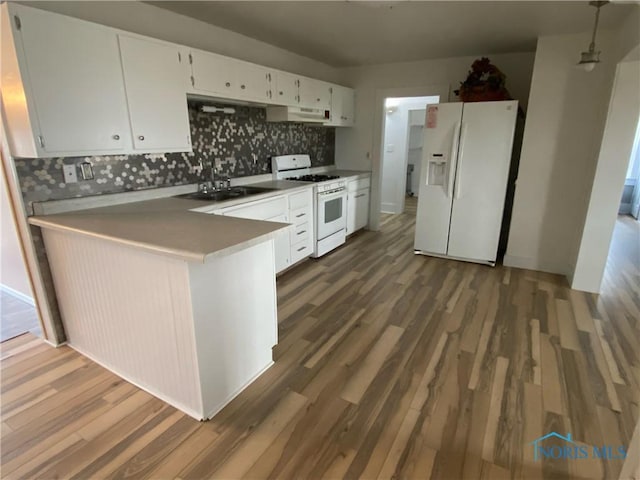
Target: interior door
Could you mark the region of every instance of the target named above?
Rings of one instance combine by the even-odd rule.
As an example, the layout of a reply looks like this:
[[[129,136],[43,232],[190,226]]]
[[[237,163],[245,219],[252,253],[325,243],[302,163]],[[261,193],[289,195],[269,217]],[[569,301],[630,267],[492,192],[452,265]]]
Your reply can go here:
[[[420,185],[416,223],[415,238],[415,249],[421,252],[439,254],[443,255],[447,253],[447,247],[452,201],[453,185],[457,160],[458,142],[463,107],[462,103],[427,104],[424,133],[422,166],[420,174]]]
[[[119,40],[135,150],[147,151],[161,149],[187,151],[191,150],[189,121],[183,80],[182,59],[176,46],[120,34]]]
[[[454,188],[454,196],[449,237],[448,255],[456,257],[493,262],[496,258],[511,156],[517,109],[517,101],[465,103],[463,110],[458,163]]]

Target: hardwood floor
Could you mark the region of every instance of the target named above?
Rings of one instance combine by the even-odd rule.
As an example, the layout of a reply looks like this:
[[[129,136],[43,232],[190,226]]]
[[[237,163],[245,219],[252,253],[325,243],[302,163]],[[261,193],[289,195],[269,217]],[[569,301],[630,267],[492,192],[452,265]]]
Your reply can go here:
[[[348,245],[317,261],[310,261],[278,278],[280,341],[275,350],[276,363],[210,422],[198,423],[66,348],[52,349],[28,334],[2,344],[2,462],[2,478],[387,478],[453,479],[618,478],[622,460],[544,458],[536,462],[531,442],[550,431],[571,435],[577,446],[628,445],[640,410],[640,272],[637,255],[631,262],[622,253],[613,256],[608,266],[605,292],[600,297],[569,290],[563,277],[502,267],[493,268],[412,254],[414,217],[408,213],[383,218],[381,233],[363,232],[354,236]]]
[[[0,341],[4,341],[19,335],[29,332],[37,336],[42,336],[41,331],[35,307],[16,297],[4,291],[0,291]]]

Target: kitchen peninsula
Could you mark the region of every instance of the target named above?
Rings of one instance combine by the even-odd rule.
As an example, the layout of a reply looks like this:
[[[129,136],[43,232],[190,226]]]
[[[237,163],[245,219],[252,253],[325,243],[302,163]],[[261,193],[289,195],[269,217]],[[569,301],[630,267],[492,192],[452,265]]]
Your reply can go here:
[[[69,345],[103,366],[197,419],[209,419],[273,363],[271,349],[277,342],[277,322],[274,238],[287,224],[189,212],[203,202],[172,198],[153,200],[53,215],[31,217],[29,223],[41,227]]]

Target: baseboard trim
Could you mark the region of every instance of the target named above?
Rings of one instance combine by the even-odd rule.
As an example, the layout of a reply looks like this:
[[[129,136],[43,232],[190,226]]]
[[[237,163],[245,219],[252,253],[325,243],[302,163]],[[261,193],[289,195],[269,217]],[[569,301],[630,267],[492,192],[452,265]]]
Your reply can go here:
[[[0,290],[30,305],[35,307],[35,303],[33,298],[7,286],[8,285],[0,284]]]

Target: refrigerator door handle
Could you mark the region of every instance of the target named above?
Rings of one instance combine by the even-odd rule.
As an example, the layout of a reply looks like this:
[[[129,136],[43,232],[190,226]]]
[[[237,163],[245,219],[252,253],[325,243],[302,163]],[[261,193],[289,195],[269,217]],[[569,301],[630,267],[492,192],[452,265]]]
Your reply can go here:
[[[462,121],[458,153],[458,160],[457,171],[455,181],[455,198],[459,199],[461,195],[462,179],[462,161],[464,157],[464,146],[467,129],[467,125]]]
[[[447,184],[448,182],[447,194],[448,198],[453,196],[453,185],[456,168],[457,160],[457,155],[459,144],[459,138],[460,134],[461,122],[457,122],[455,126],[454,131],[451,147],[451,150],[449,160],[449,168],[447,176]]]

